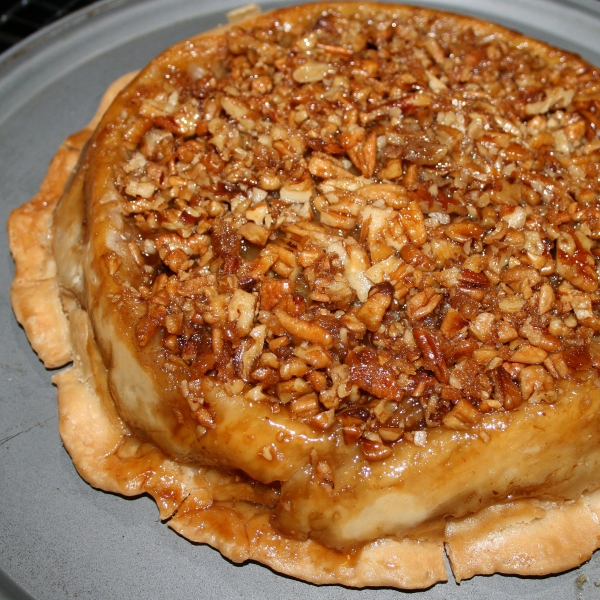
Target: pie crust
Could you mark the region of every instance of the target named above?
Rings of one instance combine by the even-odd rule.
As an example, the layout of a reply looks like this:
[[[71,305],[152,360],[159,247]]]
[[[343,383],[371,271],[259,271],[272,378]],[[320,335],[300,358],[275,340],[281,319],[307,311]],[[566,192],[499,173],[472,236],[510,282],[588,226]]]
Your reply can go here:
[[[599,198],[600,75],[579,58],[486,22],[423,9],[381,3],[303,5],[244,19],[173,46],[137,75],[127,75],[110,87],[92,123],[62,144],[37,195],[9,217],[9,243],[17,266],[10,299],[35,351],[48,368],[73,364],[57,374],[61,437],[80,475],[96,488],[129,496],[150,493],[169,526],[191,541],[210,544],[235,563],[253,559],[286,574],[316,583],[424,588],[447,579],[445,551],[457,581],[481,574],[543,575],[577,567],[600,546],[600,403],[597,342]],[[245,92],[268,96],[285,76],[272,76],[273,68],[297,83],[287,128],[301,130],[310,143],[292,167],[279,167],[278,177],[300,172],[276,184],[268,166],[243,180],[231,176],[228,143],[239,134],[288,157],[298,153],[297,139],[272,128],[256,132],[260,102],[247,108]],[[347,128],[334,114],[318,138],[301,129],[311,118],[310,93],[348,84],[362,111]],[[176,161],[191,169],[204,163],[188,157],[185,142],[205,138],[217,149],[198,171],[213,182],[195,199]],[[382,74],[398,30],[418,63],[391,83]],[[229,76],[243,54],[255,70],[249,92],[210,81]],[[377,72],[388,85],[385,106],[364,99],[377,93],[358,87]],[[484,78],[489,65],[501,65],[499,89]],[[211,353],[201,354],[200,330],[211,332]],[[175,312],[173,294],[187,294],[189,308]],[[166,140],[175,140],[169,164],[159,147]],[[356,24],[367,23],[373,37],[361,41]],[[450,45],[467,50],[453,66]],[[560,72],[561,80],[548,81],[544,70]],[[276,107],[259,122],[277,122]],[[400,138],[381,133],[378,118]],[[235,156],[248,157],[250,146],[240,145]],[[260,379],[259,366],[279,380]],[[187,356],[193,334],[196,354]]]

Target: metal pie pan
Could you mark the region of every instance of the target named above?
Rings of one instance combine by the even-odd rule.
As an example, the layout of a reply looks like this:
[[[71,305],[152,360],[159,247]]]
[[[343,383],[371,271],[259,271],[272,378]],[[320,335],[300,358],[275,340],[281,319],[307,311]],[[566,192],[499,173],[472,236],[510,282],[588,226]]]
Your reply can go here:
[[[189,599],[275,598],[284,600],[297,598],[383,600],[409,594],[422,599],[600,598],[600,553],[576,570],[540,579],[503,576],[476,577],[459,585],[452,581],[421,592],[405,592],[389,589],[352,590],[341,586],[314,586],[276,573],[258,564],[233,565],[210,547],[190,543],[160,523],[156,506],[148,497],[128,499],[94,490],[79,477],[58,436],[56,398],[50,375],[34,355],[9,306],[9,288],[14,269],[2,227],[0,321],[2,336],[0,359],[0,599],[20,600]],[[87,8],[41,31],[0,57],[0,219],[5,223],[11,209],[28,200],[37,190],[49,161],[62,139],[88,122],[106,86],[121,74],[141,67],[162,50],[177,41],[225,21],[224,13],[240,4],[234,0],[222,0],[217,6],[206,0],[109,0]],[[595,0],[446,0],[423,5],[486,18],[577,53],[600,66],[600,3]],[[264,10],[284,4],[263,3]]]

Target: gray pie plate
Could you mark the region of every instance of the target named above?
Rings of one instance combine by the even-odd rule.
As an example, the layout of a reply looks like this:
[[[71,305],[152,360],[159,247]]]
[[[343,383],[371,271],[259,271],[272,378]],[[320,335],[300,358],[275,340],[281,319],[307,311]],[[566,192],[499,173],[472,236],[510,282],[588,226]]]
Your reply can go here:
[[[257,564],[234,565],[211,548],[186,541],[161,523],[154,502],[147,497],[128,499],[94,490],[79,477],[58,437],[56,399],[50,376],[32,351],[10,308],[9,288],[14,268],[2,227],[0,263],[0,319],[2,338],[0,345],[0,599],[78,600],[120,600],[297,598],[383,600],[409,594],[419,599],[475,599],[502,598],[600,599],[600,552],[580,568],[557,576],[529,578],[503,576],[479,577],[457,584],[452,580],[420,592],[402,592],[388,588],[356,590],[337,586],[314,586],[276,573]],[[106,86],[121,74],[141,67],[172,43],[225,21],[224,13],[238,5],[240,0],[221,0],[218,4],[205,0],[109,0],[74,14],[31,37],[0,57],[0,221],[6,222],[10,210],[28,200],[37,190],[49,161],[62,139],[88,122]],[[581,55],[600,66],[600,2],[594,0],[449,0],[422,4],[489,19]],[[264,2],[265,9],[279,4]]]

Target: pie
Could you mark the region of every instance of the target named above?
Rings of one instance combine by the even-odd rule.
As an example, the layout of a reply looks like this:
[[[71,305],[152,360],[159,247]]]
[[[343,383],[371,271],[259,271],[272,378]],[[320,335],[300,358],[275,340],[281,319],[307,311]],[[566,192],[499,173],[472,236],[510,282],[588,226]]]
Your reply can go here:
[[[95,121],[60,147],[37,197],[12,213],[8,233],[17,268],[11,302],[35,350],[48,367],[73,366],[57,373],[61,437],[81,476],[96,488],[125,495],[151,494],[168,526],[192,541],[211,544],[232,561],[256,560],[286,574],[317,583],[423,588],[447,579],[445,552],[457,581],[479,574],[543,575],[579,566],[600,546],[600,299],[597,270],[600,247],[600,72],[578,57],[487,22],[432,10],[388,4],[319,3],[255,14],[251,9],[226,26],[183,41],[110,89]]]

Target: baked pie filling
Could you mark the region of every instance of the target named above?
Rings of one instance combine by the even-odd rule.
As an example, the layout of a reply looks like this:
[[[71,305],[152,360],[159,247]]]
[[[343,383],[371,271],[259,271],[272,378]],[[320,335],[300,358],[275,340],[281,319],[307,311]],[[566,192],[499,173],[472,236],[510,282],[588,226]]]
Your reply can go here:
[[[600,77],[597,69],[575,56],[481,21],[417,8],[362,3],[312,5],[270,13],[182,43],[152,62],[116,100],[96,131],[54,216],[54,249],[63,304],[86,310],[108,388],[102,402],[115,406],[129,442],[150,446],[205,478],[225,477],[237,491],[211,497],[197,512],[220,506],[241,515],[263,513],[277,539],[310,540],[347,557],[376,540],[404,539],[448,545],[450,559],[464,516],[516,511],[514,522],[533,522],[552,505],[571,505],[600,486],[600,354],[596,337],[600,328],[597,260],[600,256]],[[579,565],[600,543],[597,531],[589,553],[557,568]]]

